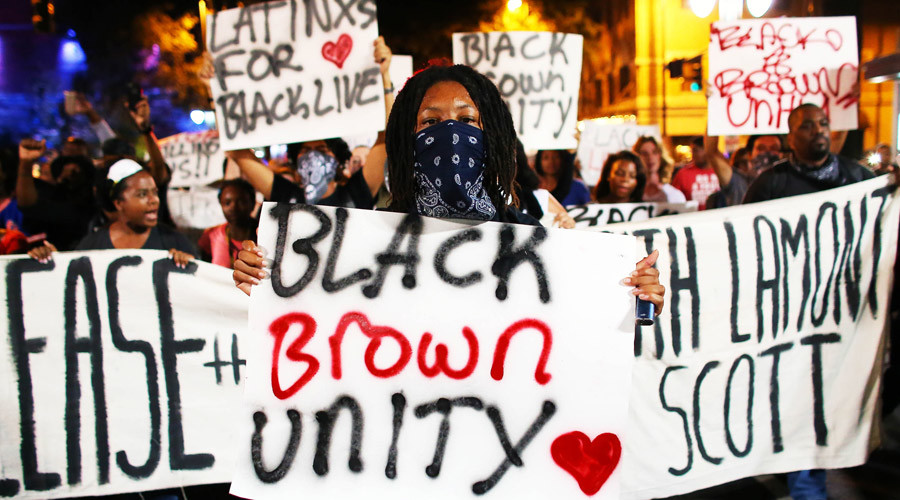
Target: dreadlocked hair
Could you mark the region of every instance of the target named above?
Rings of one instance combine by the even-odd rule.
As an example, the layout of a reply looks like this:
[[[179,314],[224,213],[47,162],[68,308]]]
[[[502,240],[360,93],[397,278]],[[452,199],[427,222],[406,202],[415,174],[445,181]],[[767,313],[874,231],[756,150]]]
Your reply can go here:
[[[518,203],[514,188],[516,169],[516,150],[517,138],[512,117],[497,88],[487,77],[467,66],[432,61],[428,67],[418,72],[408,80],[397,96],[386,127],[385,136],[390,187],[392,198],[390,209],[395,211],[410,212],[415,210],[416,185],[414,171],[414,152],[418,110],[425,94],[434,84],[445,81],[453,81],[462,85],[467,91],[479,112],[485,145],[484,187],[497,211],[503,214],[512,199],[512,205],[517,207]]]

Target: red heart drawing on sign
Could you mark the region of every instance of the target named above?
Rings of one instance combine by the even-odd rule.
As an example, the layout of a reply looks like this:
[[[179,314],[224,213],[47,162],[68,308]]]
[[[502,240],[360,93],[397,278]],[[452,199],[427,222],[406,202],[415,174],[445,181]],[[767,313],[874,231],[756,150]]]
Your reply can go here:
[[[574,477],[585,494],[590,495],[597,493],[609,477],[618,464],[621,456],[621,444],[617,436],[611,433],[602,433],[591,441],[583,432],[574,431],[562,435],[556,438],[551,445],[551,455],[557,465]]]
[[[344,62],[352,49],[353,43],[352,38],[346,34],[341,34],[336,43],[329,41],[324,44],[322,48],[322,54],[325,59],[335,64],[338,68],[342,68]]]

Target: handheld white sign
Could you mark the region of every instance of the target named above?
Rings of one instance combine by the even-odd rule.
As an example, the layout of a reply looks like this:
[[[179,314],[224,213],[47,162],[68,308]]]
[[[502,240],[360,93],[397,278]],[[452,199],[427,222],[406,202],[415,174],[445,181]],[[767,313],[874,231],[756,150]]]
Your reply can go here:
[[[454,63],[468,65],[483,73],[495,83],[508,104],[520,139],[527,149],[573,149],[578,145],[575,138],[582,62],[583,36],[574,34],[541,32],[484,32],[480,33],[456,33],[452,34]]]
[[[375,0],[344,2],[340,0],[326,0],[319,2],[275,1],[217,12],[208,17],[207,46],[214,62],[216,76],[210,82],[216,105],[217,123],[223,148],[228,150],[333,137],[350,136],[383,129],[385,120],[383,93],[379,70],[373,58],[373,42],[378,37]]]
[[[205,186],[223,178],[225,158],[224,152],[221,148],[217,131],[204,131],[202,132],[186,132],[173,135],[159,140],[159,146],[164,157],[171,170],[171,179],[168,187],[180,187]]]
[[[812,103],[821,106],[829,116],[832,130],[848,130],[858,128],[858,99],[855,89],[858,78],[858,62],[856,17],[828,17],[824,18],[788,18],[721,21],[712,24],[710,31],[709,62],[708,133],[712,135],[781,134],[788,133],[787,119],[791,110],[804,103]]]
[[[567,207],[568,214],[574,219],[576,228],[580,229],[624,222],[633,222],[644,221],[651,218],[698,211],[698,204],[695,200],[687,203],[660,203],[654,202],[610,204],[590,204]]]
[[[658,125],[639,125],[635,123],[606,123],[595,120],[586,120],[577,151],[577,157],[580,161],[581,167],[580,171],[583,179],[590,186],[595,186],[600,179],[603,165],[609,155],[625,150],[631,150],[637,139],[643,136],[652,136],[660,143],[662,142]]]
[[[272,278],[252,291],[249,327],[258,340],[250,359],[237,469],[231,493],[248,498],[293,498],[301,490],[308,499],[365,496],[385,498],[547,498],[552,496],[618,498],[621,447],[624,442],[633,335],[633,295],[619,281],[634,269],[637,242],[634,238],[494,223],[475,226],[411,215],[266,203],[259,231],[260,243],[273,251]]]

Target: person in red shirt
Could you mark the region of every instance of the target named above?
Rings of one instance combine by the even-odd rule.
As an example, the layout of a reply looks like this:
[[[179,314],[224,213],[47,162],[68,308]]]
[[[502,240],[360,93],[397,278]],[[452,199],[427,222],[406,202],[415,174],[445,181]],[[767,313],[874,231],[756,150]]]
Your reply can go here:
[[[720,189],[719,181],[714,170],[707,160],[702,137],[696,137],[691,143],[693,161],[678,171],[675,175],[671,184],[683,193],[688,201],[698,201],[700,211],[705,209],[706,199],[713,193]]]
[[[232,179],[223,182],[219,192],[218,198],[227,222],[221,225],[206,229],[201,236],[198,243],[201,258],[205,261],[231,269],[237,254],[241,249],[242,241],[247,239],[255,241],[257,221],[250,215],[255,205],[255,191],[250,183],[242,179]]]

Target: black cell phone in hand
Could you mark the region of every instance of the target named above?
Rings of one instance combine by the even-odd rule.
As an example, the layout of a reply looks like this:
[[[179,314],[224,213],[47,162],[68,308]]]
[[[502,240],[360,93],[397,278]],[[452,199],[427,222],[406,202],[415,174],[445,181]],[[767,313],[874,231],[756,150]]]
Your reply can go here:
[[[643,326],[654,324],[655,311],[655,307],[654,303],[636,297],[635,314],[635,324]]]

